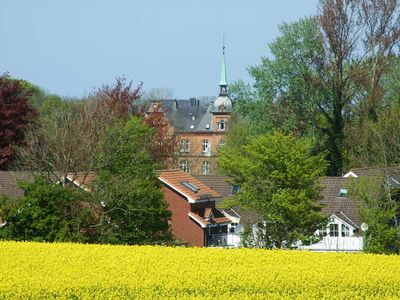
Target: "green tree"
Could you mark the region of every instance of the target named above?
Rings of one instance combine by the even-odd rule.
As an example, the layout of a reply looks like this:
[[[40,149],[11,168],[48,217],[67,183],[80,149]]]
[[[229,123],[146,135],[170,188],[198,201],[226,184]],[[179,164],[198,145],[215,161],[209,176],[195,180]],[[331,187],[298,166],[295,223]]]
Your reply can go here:
[[[400,207],[399,202],[399,189],[391,187],[389,176],[384,175],[380,177],[364,178],[358,180],[351,185],[351,195],[356,201],[361,219],[367,225],[367,229],[365,233],[365,237],[364,250],[368,252],[377,253],[400,253],[400,229],[398,221]]]
[[[374,1],[370,0],[320,0],[316,16],[280,26],[281,35],[269,47],[274,59],[262,58],[261,64],[250,68],[249,72],[256,82],[250,91],[246,85],[237,85],[243,89],[235,92],[239,98],[237,102],[247,116],[254,120],[250,124],[263,124],[266,119],[269,128],[271,123],[275,128],[301,135],[312,135],[316,143],[315,148],[327,148],[329,164],[328,175],[341,175],[346,159],[346,141],[345,128],[351,118],[358,116],[358,127],[367,117],[376,121],[376,113],[384,101],[383,83],[386,75],[393,67],[400,38],[400,4],[395,0]],[[243,97],[250,97],[251,105],[239,99]]]
[[[152,141],[154,130],[145,125],[141,119],[133,117],[125,121],[118,122],[108,130],[108,133],[101,144],[102,148],[97,160],[97,170],[98,178],[94,185],[94,198],[104,206],[103,232],[104,242],[129,244],[150,244],[166,242],[170,237],[168,222],[170,215],[163,197],[156,174],[157,165],[152,160],[149,151]]]
[[[96,222],[96,216],[94,207],[87,201],[87,196],[83,191],[75,190],[53,183],[49,183],[42,178],[38,178],[32,183],[21,184],[21,188],[25,191],[25,196],[19,199],[11,199],[3,198],[0,205],[0,210],[2,214],[2,219],[7,222],[5,226],[0,229],[0,238],[4,239],[17,240],[45,241],[50,242],[59,241],[92,242],[96,240],[96,233],[90,226]]]
[[[390,105],[376,111],[377,120],[369,119],[364,121],[362,127],[358,126],[358,122],[351,123],[347,131],[350,146],[349,151],[350,161],[352,161],[352,167],[369,167],[373,166],[382,167],[391,166],[400,164],[400,134],[400,103],[395,102]]]
[[[307,139],[298,139],[293,136],[278,132],[273,134],[269,134],[256,137],[247,144],[240,148],[227,146],[220,150],[220,155],[218,159],[218,164],[224,174],[232,177],[234,184],[241,186],[240,192],[236,195],[230,205],[236,205],[248,209],[254,210],[259,214],[260,218],[256,225],[257,238],[262,240],[258,246],[269,248],[290,248],[298,241],[308,242],[317,228],[326,218],[321,212],[322,206],[317,202],[320,198],[320,187],[317,180],[324,174],[326,167],[326,162],[323,154],[311,155],[311,142]]]

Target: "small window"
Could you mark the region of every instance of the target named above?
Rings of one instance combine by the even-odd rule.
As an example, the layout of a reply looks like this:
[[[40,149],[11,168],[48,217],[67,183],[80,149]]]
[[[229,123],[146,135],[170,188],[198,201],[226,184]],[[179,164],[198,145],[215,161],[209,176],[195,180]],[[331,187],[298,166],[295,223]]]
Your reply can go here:
[[[342,224],[341,228],[342,232],[342,237],[349,237],[350,235],[350,228],[347,226],[343,224]]]
[[[180,167],[183,171],[188,173],[190,172],[189,165],[188,161],[186,160],[184,160],[180,162]]]
[[[180,145],[180,152],[182,152],[186,153],[190,152],[190,141],[185,139],[183,140],[181,140]]]
[[[225,131],[226,127],[225,121],[224,120],[220,120],[222,121],[218,122],[218,130],[221,131]]]
[[[337,196],[342,197],[347,197],[348,195],[348,189],[344,188],[341,188],[339,192],[339,195]]]
[[[236,185],[233,185],[231,189],[231,194],[237,194],[240,190],[240,186]]]
[[[219,146],[218,144],[219,148],[221,148],[225,146],[225,139],[224,141],[223,139],[219,141]]]
[[[339,235],[338,228],[338,224],[330,224],[329,227],[329,235],[332,237],[338,237]]]
[[[209,174],[210,172],[210,165],[208,161],[203,161],[202,166],[202,174],[205,175]]]

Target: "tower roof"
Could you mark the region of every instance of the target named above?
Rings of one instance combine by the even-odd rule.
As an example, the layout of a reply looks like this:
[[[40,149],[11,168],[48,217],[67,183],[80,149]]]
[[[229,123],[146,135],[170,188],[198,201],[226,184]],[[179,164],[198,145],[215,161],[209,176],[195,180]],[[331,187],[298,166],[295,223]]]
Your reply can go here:
[[[227,82],[226,68],[225,61],[225,45],[223,48],[223,53],[221,69],[221,76],[219,85],[222,86],[226,86],[228,85]]]
[[[227,79],[226,71],[225,58],[225,46],[223,42],[222,62],[221,69],[221,77],[219,85],[220,87],[220,91],[219,95],[216,99],[213,104],[213,112],[225,112],[230,113],[232,110],[232,102],[228,95],[227,84],[228,86]]]

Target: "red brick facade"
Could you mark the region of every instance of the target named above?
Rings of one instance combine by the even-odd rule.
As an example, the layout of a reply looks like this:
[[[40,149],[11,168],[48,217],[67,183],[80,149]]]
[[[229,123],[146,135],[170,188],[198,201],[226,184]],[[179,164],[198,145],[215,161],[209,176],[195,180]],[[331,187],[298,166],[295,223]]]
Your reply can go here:
[[[226,132],[181,132],[177,134],[178,140],[178,145],[180,148],[181,141],[185,140],[189,141],[189,151],[187,152],[178,149],[178,154],[174,168],[183,168],[184,161],[187,161],[189,173],[195,175],[215,175],[217,170],[217,160],[218,150],[225,142],[226,136]],[[210,154],[203,152],[203,145],[204,141],[208,141],[211,146]],[[205,166],[205,162],[208,162],[208,174]]]
[[[204,229],[188,216],[188,214],[191,210],[191,205],[184,197],[173,190],[165,186],[163,186],[164,197],[167,203],[172,214],[171,219],[171,229],[174,236],[188,243],[192,246],[196,246],[200,247],[205,246],[205,236]]]
[[[180,170],[165,170],[160,172],[159,179],[162,183],[162,190],[164,194],[164,198],[168,205],[169,209],[172,213],[170,221],[171,231],[175,237],[192,246],[196,246],[201,247],[209,245],[210,231],[209,226],[219,226],[219,224],[226,224],[232,222],[222,212],[215,208],[215,199],[220,198],[221,195],[213,190],[202,182],[190,175]]]

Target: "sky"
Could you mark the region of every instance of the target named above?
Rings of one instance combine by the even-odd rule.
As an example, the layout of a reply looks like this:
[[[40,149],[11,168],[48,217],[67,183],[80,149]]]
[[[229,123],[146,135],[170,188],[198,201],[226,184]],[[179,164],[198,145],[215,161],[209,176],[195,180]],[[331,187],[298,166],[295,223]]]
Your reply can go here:
[[[116,77],[124,76],[135,84],[143,81],[143,90],[169,89],[172,97],[181,99],[217,95],[220,75],[223,33],[225,38],[228,83],[241,79],[248,83],[251,79],[246,71],[249,66],[259,64],[263,56],[270,57],[268,46],[279,34],[278,26],[284,22],[291,22],[316,13],[317,0],[186,0],[158,0],[0,0],[0,73],[9,72],[12,77],[28,80],[49,92],[58,94],[64,97],[83,97],[105,84],[112,84]]]

